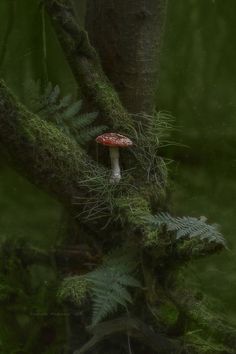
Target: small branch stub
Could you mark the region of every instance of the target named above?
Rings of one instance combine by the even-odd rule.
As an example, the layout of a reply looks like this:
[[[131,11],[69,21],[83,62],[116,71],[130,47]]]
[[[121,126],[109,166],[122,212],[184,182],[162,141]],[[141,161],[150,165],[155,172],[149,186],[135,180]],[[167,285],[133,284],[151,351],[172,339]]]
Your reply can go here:
[[[114,133],[103,133],[105,134],[99,136],[96,138],[96,142],[102,144],[100,145],[108,146],[109,148],[111,163],[111,167],[112,171],[110,181],[112,183],[119,183],[121,176],[119,161],[119,148],[125,148],[133,145],[133,142],[128,138],[120,134]]]

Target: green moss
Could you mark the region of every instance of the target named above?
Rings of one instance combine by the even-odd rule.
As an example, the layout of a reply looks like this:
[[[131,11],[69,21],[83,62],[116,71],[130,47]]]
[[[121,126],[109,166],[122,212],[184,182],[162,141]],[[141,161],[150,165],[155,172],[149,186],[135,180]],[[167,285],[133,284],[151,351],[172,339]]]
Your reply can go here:
[[[67,300],[72,301],[77,305],[81,305],[84,299],[86,298],[88,289],[88,281],[84,278],[80,276],[73,276],[64,279],[60,288],[59,289],[58,294],[57,294],[60,301],[64,301]]]
[[[203,335],[202,331],[197,330],[195,331],[187,332],[183,339],[184,343],[184,346],[187,351],[188,352],[193,350],[194,349],[197,353],[202,354],[233,354],[236,352],[224,345],[218,343],[213,339],[209,337],[205,338],[202,337]]]
[[[84,91],[85,95],[91,99],[105,117],[106,123],[110,122],[112,127],[116,129],[126,130],[128,124],[132,124],[130,117],[122,105],[116,91],[111,84],[104,73],[98,56],[89,41],[87,34],[83,29],[79,27],[74,18],[70,15],[69,11],[64,11],[65,8],[63,2],[57,1],[53,3],[46,1],[46,6],[51,16],[58,37],[67,57],[72,70],[77,81]],[[61,21],[63,17],[65,21]]]
[[[146,236],[146,238],[144,240],[144,247],[151,247],[156,248],[154,247],[158,246],[159,242],[159,230],[150,230]]]
[[[90,96],[93,96],[95,101],[103,114],[105,114],[107,120],[111,122],[113,128],[120,131],[127,131],[128,126],[132,125],[132,121],[128,113],[124,108],[121,102],[117,93],[112,85],[108,80],[101,68],[99,63],[97,67],[98,72],[96,76],[96,82],[90,82],[89,86],[87,86],[88,92],[90,92]]]
[[[178,318],[179,312],[173,304],[174,303],[169,302],[165,302],[159,306],[158,305],[157,314],[160,320],[168,326],[174,326]]]
[[[141,196],[138,194],[133,194],[127,196],[118,198],[115,202],[116,206],[118,209],[118,213],[125,218],[128,222],[134,226],[140,226],[144,225],[144,217],[150,215],[150,208],[147,200],[146,200]]]
[[[82,150],[71,140],[54,126],[40,119],[36,116],[25,109],[11,93],[7,88],[3,82],[0,83],[0,93],[5,98],[0,101],[0,137],[2,142],[7,148],[8,153],[11,157],[15,167],[34,183],[42,187],[56,196],[61,201],[72,204],[73,193],[76,194],[78,187],[78,177],[81,173],[81,170],[85,156]]]

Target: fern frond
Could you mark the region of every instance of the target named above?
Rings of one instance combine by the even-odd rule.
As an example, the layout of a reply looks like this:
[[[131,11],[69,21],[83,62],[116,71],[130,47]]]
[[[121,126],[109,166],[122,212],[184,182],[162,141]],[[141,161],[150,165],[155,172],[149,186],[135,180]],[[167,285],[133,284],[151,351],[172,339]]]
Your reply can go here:
[[[36,82],[31,80],[26,83],[24,90],[25,90],[25,103],[33,112],[38,114],[40,117],[57,125],[62,131],[79,144],[85,144],[99,135],[108,128],[105,126],[92,126],[98,114],[97,112],[81,113],[82,104],[82,100],[73,101],[71,94],[61,98],[60,88],[58,85],[54,86],[49,82],[41,95],[41,86],[40,81]]]
[[[64,96],[60,101],[57,107],[58,107],[58,110],[60,110],[67,107],[71,104],[72,99],[72,95],[68,94],[69,95]]]
[[[168,232],[172,232],[176,234],[176,239],[179,239],[189,237],[189,238],[198,237],[202,240],[205,240],[209,242],[215,242],[226,246],[226,242],[223,236],[218,229],[218,225],[214,224],[211,225],[206,223],[206,218],[202,217],[201,218],[189,217],[174,217],[167,213],[161,212],[163,213],[151,217],[146,221],[153,226],[159,228],[164,226]]]
[[[82,107],[82,100],[78,100],[80,101],[77,101],[68,106],[68,108],[63,112],[65,120],[66,119],[74,119],[79,113]]]
[[[137,266],[137,264],[132,256],[124,254],[115,253],[111,253],[104,261],[102,265],[98,268],[86,276],[92,287],[93,313],[92,323],[95,324],[102,320],[110,314],[116,311],[119,305],[126,307],[128,303],[132,303],[132,298],[126,287],[140,287],[141,285],[139,281],[131,274]]]
[[[101,265],[93,271],[85,275],[69,277],[64,280],[57,296],[61,299],[71,299],[75,304],[80,305],[85,296],[89,292],[93,305],[92,323],[93,325],[99,322],[109,315],[117,311],[119,306],[125,307],[126,308],[129,303],[132,303],[132,298],[127,288],[141,287],[140,283],[132,274],[137,267],[137,262],[133,254],[124,254],[119,250],[109,254],[104,260],[103,264]]]
[[[60,93],[60,89],[58,85],[57,84],[54,88],[51,83],[48,83],[48,84],[43,94],[38,97],[38,101],[36,106],[35,109],[36,113],[37,113],[46,118],[47,116],[52,114],[56,111],[57,107],[57,103]]]
[[[105,318],[108,314],[112,314],[117,311],[118,307],[118,303],[113,299],[100,296],[97,296],[94,301],[93,310],[92,324],[94,325],[98,323]]]
[[[58,85],[55,85],[57,86],[51,88],[51,91],[50,91],[48,96],[46,98],[48,102],[49,106],[51,104],[56,104],[60,95],[60,89]]]
[[[75,128],[80,129],[82,129],[86,127],[92,123],[94,122],[98,115],[98,113],[96,112],[89,112],[91,113],[86,113],[82,114],[77,118],[79,119],[75,119],[73,123]]]
[[[120,285],[121,283],[124,287],[125,286],[140,287],[140,282],[132,276],[131,276],[128,274],[123,274],[125,275],[120,275],[119,279]]]

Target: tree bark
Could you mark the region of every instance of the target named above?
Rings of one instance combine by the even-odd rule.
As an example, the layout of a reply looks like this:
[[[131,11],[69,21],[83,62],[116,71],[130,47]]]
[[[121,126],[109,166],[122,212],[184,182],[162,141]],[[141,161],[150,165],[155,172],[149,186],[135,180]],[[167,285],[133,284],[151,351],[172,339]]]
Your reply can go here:
[[[92,45],[96,48],[100,56],[102,63],[105,72],[116,88],[124,105],[129,112],[136,113],[144,112],[147,114],[152,114],[155,106],[155,100],[158,77],[158,73],[160,58],[160,50],[167,5],[167,0],[132,0],[120,1],[98,0],[88,0],[87,9],[87,28]]]
[[[100,112],[107,124],[117,129],[126,130],[127,124],[131,124],[131,120],[126,110],[120,101],[117,93],[113,86],[104,73],[100,60],[96,52],[92,46],[86,32],[84,30],[76,21],[75,12],[69,0],[44,0],[48,12],[50,16],[58,38],[63,49],[69,64],[76,80],[81,87],[83,93],[87,100],[92,101],[100,111]]]
[[[81,169],[84,164],[84,154],[81,148],[54,126],[44,121],[34,114],[28,111],[17,99],[10,91],[2,80],[0,80],[0,142],[7,152],[16,169],[33,183],[52,195],[64,205],[70,209],[74,201],[73,198],[79,194],[79,187],[78,180],[81,175]]]

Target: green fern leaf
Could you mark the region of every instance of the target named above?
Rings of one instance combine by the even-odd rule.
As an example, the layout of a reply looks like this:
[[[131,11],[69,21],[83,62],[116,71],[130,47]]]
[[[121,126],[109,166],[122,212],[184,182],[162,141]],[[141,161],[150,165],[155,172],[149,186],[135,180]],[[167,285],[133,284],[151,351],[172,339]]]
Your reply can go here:
[[[72,95],[69,94],[65,96],[60,100],[60,102],[58,106],[58,110],[60,110],[67,107],[71,104],[72,99]]]
[[[132,276],[128,275],[130,274],[126,274],[122,275],[122,273],[119,278],[119,282],[124,286],[140,287],[140,282]]]
[[[72,102],[72,96],[68,95],[64,97],[60,98],[60,89],[58,85],[54,86],[49,82],[42,94],[40,93],[41,89],[40,81],[36,82],[30,79],[25,85],[24,89],[25,93],[25,103],[34,113],[38,114],[41,118],[51,122],[58,126],[61,131],[66,134],[77,143],[82,145],[93,139],[108,128],[104,126],[92,126],[98,114],[97,112],[93,112],[80,114],[82,104],[82,100]]]
[[[76,116],[73,122],[73,126],[78,129],[82,129],[86,127],[92,123],[93,123],[96,118],[97,118],[98,114],[97,112],[90,112],[92,113],[87,113],[81,114],[78,118],[78,120]]]
[[[98,297],[96,301],[94,301],[93,313],[92,320],[92,324],[94,325],[98,323],[104,319],[108,314],[111,314],[117,311],[118,305],[118,303],[114,301],[112,301],[109,297],[108,299],[104,298],[100,298]]]
[[[226,247],[226,242],[223,236],[218,229],[218,225],[215,224],[211,225],[207,224],[205,218],[185,217],[174,217],[167,213],[161,213],[157,215],[145,220],[153,226],[159,228],[165,226],[167,231],[175,233],[177,239],[179,239],[187,237],[191,238],[198,237],[203,240],[207,240],[209,242],[215,242],[221,244]]]
[[[137,267],[137,262],[131,251],[127,255],[120,250],[116,250],[105,257],[103,264],[91,272],[85,275],[69,277],[64,280],[58,294],[60,299],[69,299],[80,305],[87,292],[90,294],[93,305],[92,324],[94,325],[118,310],[119,306],[126,308],[128,304],[132,303],[132,298],[127,288],[141,287],[140,283],[133,275],[133,273]]]
[[[137,268],[137,264],[132,256],[115,252],[113,252],[106,258],[101,266],[86,276],[86,278],[91,284],[93,307],[93,316],[92,323],[95,324],[102,320],[110,314],[117,311],[119,305],[126,307],[128,303],[132,303],[132,298],[127,289],[129,287],[140,287],[141,283],[130,274]]]
[[[87,128],[82,130],[76,137],[76,140],[82,145],[93,139],[105,131],[107,128],[108,127],[102,125],[100,126]]]
[[[50,93],[47,98],[48,102],[48,104],[53,104],[57,103],[57,101],[60,95],[60,89],[58,85],[56,85],[56,86],[52,88]]]
[[[64,111],[64,115],[65,119],[69,119],[73,118],[80,112],[82,105],[82,100],[78,100],[80,101],[77,101],[72,104]]]

